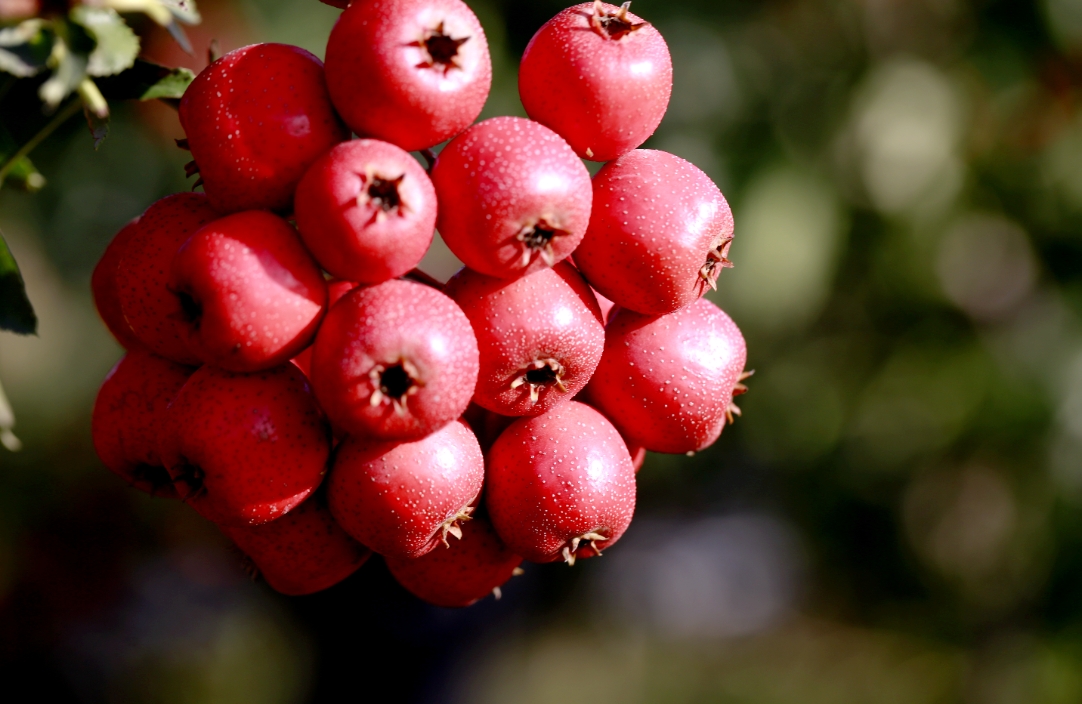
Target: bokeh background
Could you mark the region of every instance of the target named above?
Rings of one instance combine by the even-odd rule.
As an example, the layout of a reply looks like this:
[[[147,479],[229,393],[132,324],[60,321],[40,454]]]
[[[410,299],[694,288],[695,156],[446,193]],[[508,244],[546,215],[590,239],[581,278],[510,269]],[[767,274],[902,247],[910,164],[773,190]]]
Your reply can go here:
[[[635,0],[633,9],[660,28],[674,53],[675,85],[669,113],[648,146],[672,151],[698,165],[718,183],[736,212],[733,260],[714,299],[735,318],[748,339],[753,376],[740,419],[713,448],[694,457],[650,455],[640,475],[637,519],[620,544],[600,559],[528,568],[495,599],[458,612],[424,606],[395,585],[377,559],[323,595],[287,599],[244,577],[226,541],[185,506],[130,491],[101,467],[90,446],[89,415],[97,385],[121,352],[95,316],[87,282],[110,236],[156,198],[185,188],[176,115],[163,105],[121,105],[106,144],[96,153],[77,119],[33,154],[49,185],[41,193],[0,192],[0,225],[20,263],[41,322],[37,338],[0,334],[0,376],[17,416],[22,453],[0,452],[0,680],[34,685],[37,698],[93,702],[289,704],[308,701],[797,704],[1064,703],[1082,698],[1082,0]],[[338,11],[311,0],[201,0],[205,24],[190,31],[198,58],[182,55],[165,36],[144,25],[144,55],[199,70],[212,37],[226,50],[263,40],[295,43],[320,55]],[[533,32],[564,5],[550,0],[468,0],[484,24],[495,62],[495,82],[484,115],[523,114],[516,93],[516,62]],[[424,266],[445,278],[457,265],[438,245]]]

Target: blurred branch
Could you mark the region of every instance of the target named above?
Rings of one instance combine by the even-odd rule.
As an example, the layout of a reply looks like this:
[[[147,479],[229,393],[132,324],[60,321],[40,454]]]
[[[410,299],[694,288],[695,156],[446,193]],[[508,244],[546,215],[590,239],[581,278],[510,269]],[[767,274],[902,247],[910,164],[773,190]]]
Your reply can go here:
[[[22,449],[22,443],[14,434],[12,430],[15,424],[15,419],[13,411],[4,393],[2,385],[0,383],[0,444],[8,450],[14,453]]]
[[[83,103],[80,99],[74,99],[57,112],[51,120],[29,140],[25,143],[0,166],[0,187],[2,187],[5,178],[18,161],[26,156],[54,131],[78,112]]]

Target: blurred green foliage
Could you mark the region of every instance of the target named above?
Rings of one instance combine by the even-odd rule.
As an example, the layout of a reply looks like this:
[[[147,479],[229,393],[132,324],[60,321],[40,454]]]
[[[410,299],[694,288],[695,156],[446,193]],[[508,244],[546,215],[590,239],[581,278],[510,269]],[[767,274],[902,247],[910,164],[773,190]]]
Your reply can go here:
[[[768,0],[635,0],[632,10],[659,26],[673,51],[675,83],[669,114],[647,146],[671,151],[697,164],[718,183],[734,208],[737,235],[715,299],[745,331],[754,375],[739,418],[714,448],[690,458],[651,455],[640,475],[639,515],[693,517],[755,508],[779,517],[797,534],[807,569],[791,614],[758,633],[732,638],[670,640],[634,626],[615,624],[581,606],[603,559],[586,561],[568,576],[543,567],[552,590],[514,628],[480,644],[453,688],[463,702],[871,702],[1064,703],[1082,700],[1082,117],[1082,3],[1077,0]],[[33,537],[113,485],[89,449],[88,416],[96,385],[120,353],[93,314],[87,283],[94,262],[113,233],[160,195],[183,189],[183,155],[170,146],[180,129],[157,113],[124,108],[114,117],[113,136],[96,155],[76,124],[34,155],[50,186],[36,194],[0,192],[0,225],[18,259],[41,321],[39,338],[0,337],[0,375],[17,414],[24,452],[0,455],[0,602],[35,584]],[[483,115],[520,114],[514,64],[534,31],[564,5],[549,1],[471,0],[494,50],[494,90]],[[200,9],[236,36],[296,43],[320,55],[336,11],[310,0],[269,0],[229,6],[205,1]],[[112,558],[135,563],[186,545],[221,545],[180,508],[121,493],[110,499],[138,535],[110,539]],[[449,276],[456,264],[438,245],[425,264],[435,275]],[[251,636],[253,651],[277,638]]]

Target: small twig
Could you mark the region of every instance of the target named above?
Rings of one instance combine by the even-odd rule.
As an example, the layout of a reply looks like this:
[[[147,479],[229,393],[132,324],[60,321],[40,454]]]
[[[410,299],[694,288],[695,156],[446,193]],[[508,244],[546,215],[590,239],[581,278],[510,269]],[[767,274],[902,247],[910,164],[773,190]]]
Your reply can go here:
[[[54,115],[53,119],[48,122],[45,126],[0,166],[0,185],[17,162],[26,156],[54,131],[78,112],[82,106],[82,100],[76,97]]]
[[[437,157],[432,149],[425,149],[420,151],[421,155],[423,156],[427,163],[427,167],[426,171],[431,172],[432,169],[436,161]]]

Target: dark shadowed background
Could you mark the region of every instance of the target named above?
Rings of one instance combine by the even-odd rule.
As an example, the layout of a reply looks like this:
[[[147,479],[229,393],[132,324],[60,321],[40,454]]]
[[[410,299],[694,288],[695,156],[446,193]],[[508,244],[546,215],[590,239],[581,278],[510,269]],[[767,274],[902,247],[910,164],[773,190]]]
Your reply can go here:
[[[459,612],[426,607],[396,586],[377,559],[323,595],[287,599],[245,577],[224,538],[183,505],[130,491],[100,465],[90,445],[89,416],[97,385],[121,353],[93,312],[88,283],[93,265],[118,227],[159,197],[186,188],[176,114],[160,104],[119,106],[110,138],[96,154],[78,119],[33,155],[50,184],[41,193],[0,192],[0,225],[21,265],[41,321],[38,338],[0,334],[0,378],[16,413],[22,453],[0,452],[0,680],[32,687],[38,699],[109,702],[290,704],[294,702],[369,701],[444,703],[1005,704],[1082,702],[1082,0],[635,0],[633,10],[661,28],[674,55],[675,83],[669,114],[649,144],[696,163],[718,183],[736,212],[736,238],[715,301],[734,317],[749,340],[750,391],[740,402],[745,415],[709,450],[691,458],[650,455],[640,475],[637,520],[618,546],[575,567],[530,565],[494,599]],[[311,0],[201,0],[205,23],[189,32],[200,56],[212,37],[227,50],[255,41],[289,41],[321,55],[337,11]],[[564,5],[546,0],[469,0],[487,30],[496,76],[484,116],[522,113],[515,87],[517,59],[533,32]],[[206,62],[181,55],[164,34],[145,28],[145,56],[200,69]],[[437,246],[424,267],[445,279],[457,264]]]

